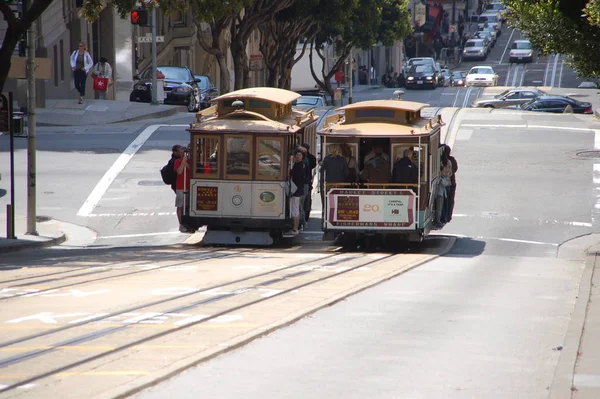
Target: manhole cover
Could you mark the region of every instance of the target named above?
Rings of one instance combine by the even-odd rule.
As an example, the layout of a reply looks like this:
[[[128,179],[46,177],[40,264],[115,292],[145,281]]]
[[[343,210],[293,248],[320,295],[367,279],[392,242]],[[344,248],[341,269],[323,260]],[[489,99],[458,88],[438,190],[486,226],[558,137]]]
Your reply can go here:
[[[161,180],[140,180],[138,183],[138,185],[145,186],[160,186],[164,185],[164,182]]]
[[[122,152],[115,148],[104,148],[100,147],[100,148],[85,149],[72,151],[72,152],[83,154],[109,154],[118,153]]]
[[[587,158],[600,158],[600,151],[581,151],[583,152],[579,152],[576,154],[578,157]]]
[[[36,222],[40,223],[47,222],[51,220],[51,217],[45,216],[36,216]]]

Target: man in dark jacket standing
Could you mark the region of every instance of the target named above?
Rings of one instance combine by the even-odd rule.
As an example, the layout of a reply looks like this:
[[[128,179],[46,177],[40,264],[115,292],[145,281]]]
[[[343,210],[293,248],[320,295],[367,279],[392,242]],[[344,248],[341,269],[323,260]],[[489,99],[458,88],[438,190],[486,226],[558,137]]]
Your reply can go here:
[[[396,183],[407,184],[417,184],[418,180],[418,167],[414,163],[411,158],[413,154],[412,148],[406,148],[403,153],[403,157],[396,162],[393,167],[392,176],[392,182]],[[416,187],[411,187],[416,191]]]
[[[310,153],[310,145],[304,142],[300,148],[304,156],[305,170],[306,174],[304,188],[304,195],[301,199],[300,209],[301,207],[301,215],[300,222],[304,229],[307,227],[307,223],[309,219],[312,202],[311,196],[313,185],[313,171],[317,164],[316,157]]]
[[[458,169],[458,164],[455,157],[451,156],[451,147],[445,144],[444,143],[443,148],[444,154],[451,164],[452,170],[451,181],[451,185],[448,187],[446,187],[447,194],[447,198],[446,205],[444,210],[445,218],[446,222],[450,222],[452,218],[457,183],[456,182],[456,173]]]
[[[304,193],[304,186],[306,173],[305,170],[304,157],[301,149],[296,149],[293,154],[291,161],[293,164],[290,174],[290,178],[297,188],[295,192],[290,193],[290,212],[293,222],[293,226],[292,230],[284,234],[286,236],[293,236],[298,235],[299,231],[300,215],[300,199]]]

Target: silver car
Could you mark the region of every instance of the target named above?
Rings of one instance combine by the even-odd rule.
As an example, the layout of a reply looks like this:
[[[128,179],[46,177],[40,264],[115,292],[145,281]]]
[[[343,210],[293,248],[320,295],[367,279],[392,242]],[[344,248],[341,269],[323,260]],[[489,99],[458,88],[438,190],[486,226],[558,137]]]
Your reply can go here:
[[[517,88],[507,90],[499,94],[489,98],[484,98],[476,100],[472,105],[473,107],[494,108],[502,108],[510,106],[522,104],[543,95],[547,95],[547,93],[535,88]]]
[[[465,43],[462,55],[463,60],[474,59],[485,60],[487,57],[488,51],[483,39],[468,39]]]

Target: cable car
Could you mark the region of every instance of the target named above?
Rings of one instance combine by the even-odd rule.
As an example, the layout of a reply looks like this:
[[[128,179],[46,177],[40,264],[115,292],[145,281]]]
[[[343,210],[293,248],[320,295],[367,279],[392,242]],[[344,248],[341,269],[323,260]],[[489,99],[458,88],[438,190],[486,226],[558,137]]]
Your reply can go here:
[[[189,126],[191,163],[190,190],[184,209],[183,223],[194,229],[206,225],[206,232],[203,240],[204,244],[257,245],[270,245],[283,237],[283,233],[291,229],[292,225],[289,209],[289,199],[285,190],[291,167],[289,156],[295,148],[306,142],[315,148],[317,119],[313,111],[301,111],[293,107],[293,103],[301,95],[292,91],[268,87],[256,87],[231,92],[214,99],[215,105],[198,113],[195,122]]]
[[[384,245],[406,244],[410,242],[420,242],[430,233],[435,221],[435,200],[438,192],[442,151],[440,147],[441,115],[430,119],[421,116],[421,112],[428,104],[393,99],[358,102],[339,108],[337,113],[328,117],[320,132],[321,146],[324,157],[321,162],[321,183],[322,203],[324,208],[322,226],[325,240],[340,239],[344,245],[355,245],[357,241],[369,246],[380,242]],[[405,155],[411,160],[406,162],[416,168],[410,181],[400,179],[395,175],[394,166]],[[343,166],[338,157],[343,157],[350,171],[344,180],[334,168]]]

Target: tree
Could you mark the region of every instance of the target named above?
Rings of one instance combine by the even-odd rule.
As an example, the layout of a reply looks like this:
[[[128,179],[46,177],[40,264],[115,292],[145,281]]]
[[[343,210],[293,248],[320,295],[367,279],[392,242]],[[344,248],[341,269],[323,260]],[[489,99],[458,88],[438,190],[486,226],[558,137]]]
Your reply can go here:
[[[29,7],[27,12],[23,13],[22,18],[17,18],[9,6],[6,2],[0,2],[0,10],[7,24],[5,35],[0,50],[0,93],[3,89],[11,66],[11,58],[16,47],[20,39],[48,7],[54,0],[35,0]]]
[[[254,0],[241,11],[236,17],[231,25],[231,45],[230,49],[234,65],[234,75],[235,79],[234,88],[238,90],[249,86],[249,61],[246,49],[250,36],[256,28],[269,19],[274,17],[279,11],[291,6],[294,0]]]
[[[321,13],[317,31],[309,54],[311,73],[319,86],[333,98],[333,90],[331,86],[331,79],[342,66],[353,48],[367,49],[379,42],[386,46],[391,46],[395,41],[403,38],[412,32],[410,17],[408,10],[408,0],[363,0],[359,2],[348,0],[347,8],[342,8],[346,13],[340,12],[340,8]],[[334,46],[336,59],[328,70],[325,61],[324,49],[332,45]],[[312,54],[313,50],[324,63],[319,78],[315,73],[312,61]]]
[[[267,81],[268,86],[290,89],[291,85],[291,68],[304,54],[308,41],[305,41],[301,54],[296,58],[296,48],[301,38],[305,36],[315,26],[314,13],[318,8],[319,0],[296,0],[292,6],[282,10],[276,14],[274,18],[268,20],[259,26],[261,34],[260,48],[268,74]]]
[[[505,0],[511,24],[525,33],[535,47],[543,54],[564,54],[569,56],[568,63],[575,68],[580,75],[590,77],[600,75],[600,12],[598,8],[600,2],[596,0]]]
[[[246,6],[251,3],[251,0],[233,0],[229,1],[215,0],[191,0],[190,4],[198,29],[197,38],[200,45],[204,50],[215,57],[219,66],[220,76],[220,90],[223,94],[230,91],[230,76],[227,64],[227,50],[223,48],[223,44],[224,35],[231,26],[232,21],[241,11]],[[203,23],[207,24],[210,30],[210,40],[207,40],[202,29]]]

